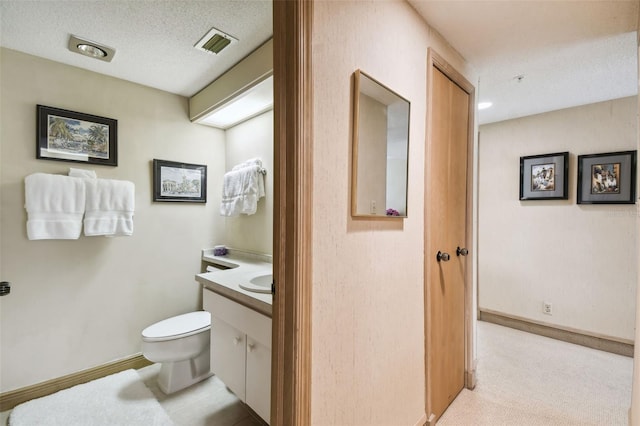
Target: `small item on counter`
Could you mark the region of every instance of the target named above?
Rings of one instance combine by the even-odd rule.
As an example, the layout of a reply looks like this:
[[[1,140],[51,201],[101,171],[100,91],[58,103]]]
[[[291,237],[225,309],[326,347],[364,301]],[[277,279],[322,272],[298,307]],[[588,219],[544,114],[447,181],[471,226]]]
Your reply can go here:
[[[223,245],[216,245],[218,246],[214,246],[214,255],[217,256],[223,256],[227,254],[228,252],[227,248]]]

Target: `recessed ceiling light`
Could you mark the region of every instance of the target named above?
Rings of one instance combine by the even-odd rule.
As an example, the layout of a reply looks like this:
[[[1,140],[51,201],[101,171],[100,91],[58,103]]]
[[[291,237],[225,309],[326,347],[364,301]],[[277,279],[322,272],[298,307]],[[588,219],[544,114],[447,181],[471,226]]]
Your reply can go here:
[[[483,110],[491,107],[494,104],[491,102],[481,102],[479,103],[478,104],[478,110]]]
[[[108,62],[110,62],[115,54],[115,49],[109,47],[92,41],[87,40],[71,35],[68,43],[68,47],[70,51],[84,55],[93,58]]]
[[[96,46],[88,44],[79,44],[75,47],[87,56],[89,56],[97,58],[101,58],[107,56],[107,53],[102,49]]]

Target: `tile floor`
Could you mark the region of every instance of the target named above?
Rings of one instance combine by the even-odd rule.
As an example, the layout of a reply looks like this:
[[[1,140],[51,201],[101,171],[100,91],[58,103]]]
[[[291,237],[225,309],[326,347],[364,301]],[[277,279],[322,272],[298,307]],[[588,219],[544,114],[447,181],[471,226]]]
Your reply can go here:
[[[160,368],[159,363],[137,370],[145,384],[155,395],[159,402],[177,426],[261,426],[266,424],[234,395],[217,377],[213,376],[206,380],[183,390],[167,396],[158,389],[156,378]]]

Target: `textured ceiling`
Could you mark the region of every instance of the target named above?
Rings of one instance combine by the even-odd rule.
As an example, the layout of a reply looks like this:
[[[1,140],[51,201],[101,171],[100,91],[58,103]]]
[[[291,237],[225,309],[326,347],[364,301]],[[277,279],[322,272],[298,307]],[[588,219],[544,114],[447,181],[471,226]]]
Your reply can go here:
[[[508,1],[459,0],[455,1],[409,0],[410,4],[469,62],[479,75],[478,100],[491,100],[495,106],[478,114],[479,123],[485,123],[637,94],[637,52],[635,36],[638,18],[638,1],[524,0]],[[81,0],[0,0],[0,44],[5,47],[186,96],[192,96],[270,38],[272,34],[272,3],[268,0]],[[117,52],[111,64],[71,53],[66,47],[70,33],[116,48]],[[240,40],[217,56],[199,51],[192,47],[213,26]],[[520,83],[514,78],[518,75],[526,76]]]
[[[266,41],[272,36],[272,2],[266,0],[164,1],[142,0],[43,1],[1,0],[0,5],[0,44],[5,47],[185,96],[192,96]],[[67,45],[70,34],[116,48],[116,53],[111,64],[69,52]],[[217,55],[213,55],[197,50],[192,46],[213,27],[225,32],[240,40]]]
[[[469,62],[479,75],[478,101],[493,101],[493,107],[479,112],[478,119],[481,124],[637,94],[637,49],[636,34],[638,18],[638,1],[584,1],[540,0],[518,1],[433,1],[409,0],[416,10]],[[514,77],[524,75],[520,82]]]

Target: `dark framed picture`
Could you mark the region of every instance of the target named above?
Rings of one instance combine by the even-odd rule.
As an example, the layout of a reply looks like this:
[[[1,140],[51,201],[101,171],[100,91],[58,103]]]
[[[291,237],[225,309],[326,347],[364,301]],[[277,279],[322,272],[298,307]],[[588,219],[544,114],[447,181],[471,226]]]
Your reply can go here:
[[[520,157],[520,200],[539,200],[568,199],[568,184],[569,152]]]
[[[578,204],[635,204],[636,182],[636,151],[623,151],[619,152],[585,155],[578,156],[578,167],[577,200]]]
[[[117,166],[117,120],[93,115],[40,105],[37,105],[37,122],[36,159],[43,159],[76,162]]]
[[[183,163],[154,159],[153,162],[153,180],[154,182],[153,201],[183,202],[206,203],[206,196],[207,192],[206,183],[207,165],[200,165]]]

